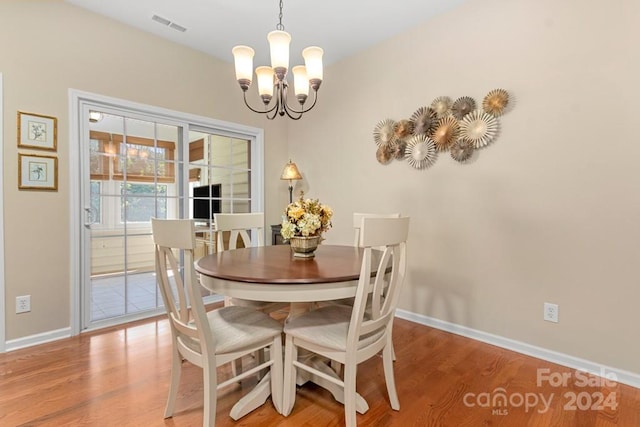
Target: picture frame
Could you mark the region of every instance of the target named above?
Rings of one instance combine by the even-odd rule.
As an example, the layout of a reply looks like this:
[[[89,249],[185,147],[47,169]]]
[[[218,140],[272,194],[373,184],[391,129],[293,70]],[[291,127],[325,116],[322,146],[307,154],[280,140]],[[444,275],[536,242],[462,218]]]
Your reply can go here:
[[[18,186],[19,190],[31,190],[54,191],[58,191],[58,159],[54,156],[50,156],[30,154],[26,154],[18,153]]]
[[[37,149],[51,151],[57,151],[57,119],[56,117],[18,111],[17,121],[18,147],[22,148]]]

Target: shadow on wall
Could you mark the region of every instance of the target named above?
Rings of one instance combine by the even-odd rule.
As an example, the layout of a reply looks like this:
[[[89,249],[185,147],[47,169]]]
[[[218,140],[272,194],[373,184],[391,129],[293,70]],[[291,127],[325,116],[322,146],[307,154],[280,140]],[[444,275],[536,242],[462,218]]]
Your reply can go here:
[[[409,268],[408,280],[412,283],[409,306],[409,311],[422,314],[433,318],[460,325],[473,325],[472,321],[470,307],[474,300],[472,284],[464,278],[453,275],[447,275],[431,270],[425,270],[417,268]]]

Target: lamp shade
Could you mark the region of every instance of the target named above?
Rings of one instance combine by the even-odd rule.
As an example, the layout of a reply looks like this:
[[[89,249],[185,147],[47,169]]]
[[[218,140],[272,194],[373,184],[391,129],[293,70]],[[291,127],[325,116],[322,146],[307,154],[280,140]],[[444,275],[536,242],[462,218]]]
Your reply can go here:
[[[285,31],[276,30],[269,33],[267,37],[270,46],[271,62],[271,66],[275,69],[280,67],[286,70],[289,68],[289,45],[292,37]]]
[[[323,77],[323,65],[322,61],[323,51],[320,47],[312,46],[304,49],[302,53],[305,63],[307,74],[308,80],[317,79],[322,81]]]
[[[282,173],[281,178],[283,180],[300,180],[303,178],[302,177],[297,167],[297,165],[290,160],[285,166]]]
[[[256,73],[258,81],[258,87],[260,96],[265,95],[272,96],[274,87],[273,82],[273,78],[274,74],[272,68],[267,66],[261,66],[256,68]]]
[[[240,46],[235,46],[232,50],[234,57],[236,75],[236,79],[240,80],[244,79],[250,81],[252,80],[253,68],[253,64],[254,50],[248,46],[238,45]]]
[[[307,77],[306,66],[299,65],[292,68],[292,72],[294,76],[294,91],[296,95],[308,95],[309,91],[309,82]]]

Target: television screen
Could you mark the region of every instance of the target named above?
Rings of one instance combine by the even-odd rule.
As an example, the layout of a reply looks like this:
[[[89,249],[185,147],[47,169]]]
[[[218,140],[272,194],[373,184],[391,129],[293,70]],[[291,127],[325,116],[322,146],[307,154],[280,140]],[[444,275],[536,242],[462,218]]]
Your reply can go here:
[[[212,220],[215,213],[221,213],[221,203],[220,199],[221,195],[221,184],[214,184],[202,186],[194,187],[193,192],[193,219],[201,219]]]

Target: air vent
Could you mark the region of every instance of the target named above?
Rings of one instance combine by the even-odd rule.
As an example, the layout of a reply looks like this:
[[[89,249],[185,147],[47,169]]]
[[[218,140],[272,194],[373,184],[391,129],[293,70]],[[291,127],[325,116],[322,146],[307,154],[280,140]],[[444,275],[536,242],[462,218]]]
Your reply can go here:
[[[157,15],[153,15],[152,20],[159,23],[164,25],[167,26],[172,22],[170,21]]]
[[[187,29],[184,27],[163,17],[154,14],[151,19],[156,22],[163,25],[173,29],[181,32],[185,32]]]
[[[185,32],[186,30],[186,28],[177,24],[172,22],[172,23],[169,24],[169,27],[176,30],[181,32]]]

